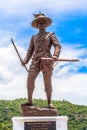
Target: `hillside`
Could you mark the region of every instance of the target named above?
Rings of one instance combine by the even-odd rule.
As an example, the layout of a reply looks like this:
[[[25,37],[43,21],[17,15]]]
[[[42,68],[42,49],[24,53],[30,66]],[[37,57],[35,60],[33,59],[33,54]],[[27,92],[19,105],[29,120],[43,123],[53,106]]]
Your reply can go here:
[[[53,101],[53,104],[58,110],[59,115],[68,116],[69,120],[68,118],[68,130],[87,130],[87,106],[76,105],[64,100],[62,101]],[[21,105],[23,103],[27,101],[26,99],[14,99],[16,100],[8,101],[4,100],[0,100],[0,130],[12,130],[12,123],[11,118],[17,116],[22,116]],[[35,100],[34,98],[33,103],[39,107],[42,107],[47,106],[46,102],[45,100],[41,100],[40,98],[39,102],[36,98]]]

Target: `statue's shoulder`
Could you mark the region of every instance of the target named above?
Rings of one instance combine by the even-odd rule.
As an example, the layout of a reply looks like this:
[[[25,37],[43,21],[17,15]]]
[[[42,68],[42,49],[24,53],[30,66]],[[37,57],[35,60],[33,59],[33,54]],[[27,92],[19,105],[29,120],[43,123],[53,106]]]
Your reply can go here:
[[[32,40],[35,41],[36,41],[36,40],[38,36],[38,34],[34,34],[36,35],[32,35]]]
[[[47,32],[47,35],[52,35],[56,33],[53,32]]]
[[[47,32],[47,34],[45,38],[46,39],[50,38],[50,37],[56,33],[52,32]]]
[[[38,32],[37,34],[32,35],[32,38],[36,38],[38,36]]]
[[[37,36],[37,33],[36,35],[32,35],[31,39],[32,37],[33,41]]]

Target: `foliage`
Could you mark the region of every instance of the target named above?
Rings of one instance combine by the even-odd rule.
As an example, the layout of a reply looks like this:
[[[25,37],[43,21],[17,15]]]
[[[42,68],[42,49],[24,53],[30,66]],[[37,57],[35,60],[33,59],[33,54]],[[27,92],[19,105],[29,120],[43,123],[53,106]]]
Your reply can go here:
[[[53,105],[58,109],[58,112],[59,116],[67,116],[68,118],[68,130],[87,130],[87,106],[76,105],[64,100],[62,101],[53,101]],[[12,130],[12,120],[11,122],[12,117],[20,116],[22,115],[21,106],[22,103],[27,102],[27,99],[23,98],[25,99],[16,99],[11,101],[10,99],[10,101],[6,100],[0,100],[0,130]],[[41,107],[47,106],[47,104],[46,100],[38,99],[40,100],[34,99],[33,101],[34,105],[38,105],[36,106]]]

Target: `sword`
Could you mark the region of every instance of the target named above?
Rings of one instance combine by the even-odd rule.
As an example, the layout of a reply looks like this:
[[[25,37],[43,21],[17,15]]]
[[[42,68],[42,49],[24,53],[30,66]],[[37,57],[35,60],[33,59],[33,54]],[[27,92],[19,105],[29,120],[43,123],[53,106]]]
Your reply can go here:
[[[78,59],[58,59],[48,58],[42,57],[41,60],[46,60],[51,61],[55,61],[68,62],[78,62],[80,60]]]
[[[14,43],[13,39],[11,37],[11,41],[13,45],[18,56],[22,64],[23,61],[19,53],[15,44]],[[25,68],[28,73],[28,70],[25,64],[24,66]]]

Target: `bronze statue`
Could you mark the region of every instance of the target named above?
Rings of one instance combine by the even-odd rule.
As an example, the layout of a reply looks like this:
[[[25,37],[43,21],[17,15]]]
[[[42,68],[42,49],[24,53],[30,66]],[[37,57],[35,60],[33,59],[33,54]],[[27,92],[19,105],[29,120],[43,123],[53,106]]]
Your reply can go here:
[[[23,61],[22,59],[15,44],[14,43],[13,39],[11,37],[11,41],[20,60],[22,65],[23,65],[28,73],[27,85],[28,93],[28,102],[26,103],[21,104],[21,108],[23,112],[23,116],[54,116],[58,115],[57,109],[41,109],[37,107],[33,106],[32,101],[33,91],[35,86],[34,84],[35,80],[41,70],[43,74],[43,75],[45,90],[47,98],[48,104],[48,108],[55,108],[52,105],[51,101],[52,91],[52,85],[51,80],[53,68],[53,63],[57,61],[66,62],[76,62],[80,60],[78,59],[59,59],[59,55],[61,50],[61,47],[54,33],[50,32],[46,32],[46,27],[50,26],[52,22],[50,18],[46,17],[43,13],[38,13],[40,14],[34,14],[35,18],[32,23],[32,26],[35,28],[39,29],[39,30],[38,34],[32,36],[27,53]],[[31,58],[32,56],[32,61],[29,70],[27,69],[26,65],[29,61]],[[52,56],[51,52],[51,47],[54,46],[54,52]]]
[[[35,86],[34,84],[35,80],[38,75],[40,71],[42,71],[44,80],[45,91],[46,93],[48,105],[48,108],[52,108],[53,107],[51,102],[52,90],[52,85],[51,80],[53,68],[53,62],[51,61],[45,60],[45,61],[40,59],[43,57],[48,58],[53,58],[55,60],[58,58],[61,50],[61,47],[54,33],[50,32],[46,32],[45,28],[46,29],[49,25],[50,26],[52,22],[50,18],[46,17],[43,13],[38,13],[40,14],[34,14],[35,18],[32,23],[32,27],[39,29],[39,30],[38,34],[32,36],[27,53],[23,61],[22,60],[22,64],[24,67],[26,63],[27,64],[31,58],[32,56],[32,61],[29,69],[27,81],[28,97],[28,102],[26,104],[30,106],[32,106],[32,101],[33,91]],[[54,52],[53,57],[50,51],[53,44],[54,48]]]
[[[40,14],[34,14],[35,18],[32,23],[32,27],[39,29],[39,30],[38,34],[32,36],[27,53],[23,61],[16,47],[12,38],[11,37],[11,41],[15,49],[20,60],[22,64],[25,68],[28,73],[27,85],[28,93],[28,102],[23,105],[27,105],[32,106],[32,101],[33,91],[35,86],[34,84],[35,80],[38,75],[40,71],[42,71],[44,80],[45,91],[46,93],[48,104],[48,108],[55,108],[52,105],[51,101],[52,91],[52,85],[51,80],[53,68],[53,65],[54,61],[75,62],[80,61],[77,59],[60,59],[58,58],[61,50],[61,47],[54,33],[50,32],[46,32],[46,28],[51,25],[52,22],[50,18],[46,17],[43,13],[38,13]],[[27,69],[26,65],[29,61],[31,58],[32,56],[32,61],[29,70]],[[52,45],[54,46],[54,51],[53,55],[50,53]]]

